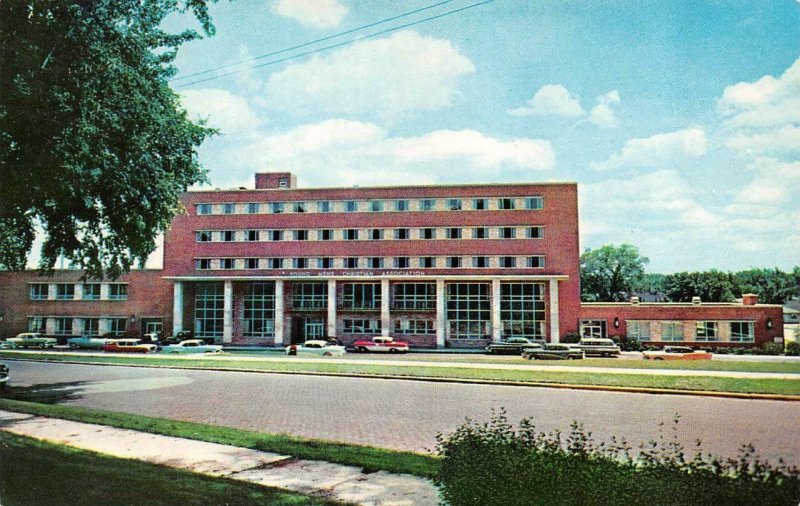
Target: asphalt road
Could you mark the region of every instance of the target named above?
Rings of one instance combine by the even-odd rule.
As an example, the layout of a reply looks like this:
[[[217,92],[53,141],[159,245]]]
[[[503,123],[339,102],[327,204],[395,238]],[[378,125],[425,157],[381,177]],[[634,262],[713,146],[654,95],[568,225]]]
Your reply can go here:
[[[742,444],[752,443],[760,455],[774,462],[781,457],[790,464],[800,465],[800,402],[729,399],[672,395],[658,395],[521,387],[431,383],[412,381],[324,377],[212,371],[194,371],[8,361],[12,374],[12,386],[48,385],[60,388],[60,403],[226,426],[417,451],[435,451],[437,433],[448,433],[468,418],[487,421],[493,408],[505,408],[512,422],[530,416],[540,430],[568,430],[571,420],[581,421],[599,442],[614,436],[624,436],[632,445],[658,438],[661,432],[668,439],[674,436],[669,424],[677,412],[681,416],[676,437],[693,453],[695,440],[701,439],[703,451],[734,458]]]

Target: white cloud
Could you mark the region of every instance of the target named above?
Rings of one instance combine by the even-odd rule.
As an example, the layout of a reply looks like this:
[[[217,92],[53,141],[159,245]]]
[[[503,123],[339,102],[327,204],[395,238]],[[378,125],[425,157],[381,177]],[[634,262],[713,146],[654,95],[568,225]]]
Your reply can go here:
[[[789,125],[785,125],[780,128],[769,130],[764,133],[758,133],[750,134],[741,132],[734,135],[727,140],[726,145],[729,149],[742,153],[751,154],[761,154],[773,152],[787,152],[800,151],[800,127]]]
[[[776,78],[768,74],[753,82],[742,82],[726,87],[717,103],[719,111],[724,115],[729,117],[726,124],[733,127],[749,127],[754,128],[779,127],[789,123],[795,123],[800,122],[800,57],[781,76]]]
[[[339,25],[348,12],[347,8],[336,0],[278,0],[273,3],[272,8],[274,12],[282,16],[293,19],[304,25],[319,29],[335,28]]]
[[[458,85],[463,77],[475,71],[474,65],[447,40],[423,36],[413,31],[401,31],[383,39],[361,41],[325,56],[315,55],[306,62],[293,64],[270,76],[266,86],[266,101],[271,107],[292,112],[325,112],[355,114],[374,114],[384,118],[390,118],[407,111],[422,110],[431,111],[449,107],[458,92]]]
[[[248,133],[259,126],[264,122],[249,105],[247,100],[226,90],[210,88],[188,90],[180,92],[182,106],[186,109],[191,120],[206,119],[208,126],[220,129],[222,135],[230,135],[236,133]]]
[[[549,84],[541,87],[528,102],[528,107],[523,107],[510,110],[507,112],[513,116],[549,116],[569,118],[574,118],[583,116],[585,112],[579,102],[577,97],[573,96],[563,85],[557,84],[558,85]]]
[[[749,168],[757,173],[753,180],[738,192],[736,199],[736,203],[777,206],[790,202],[792,195],[796,197],[795,205],[800,204],[800,199],[796,199],[800,193],[800,162],[785,162],[771,158],[758,158]]]
[[[678,161],[702,156],[706,151],[706,137],[703,129],[695,127],[674,132],[659,134],[646,138],[636,138],[628,140],[618,154],[614,154],[604,162],[594,162],[590,165],[597,170],[608,170],[623,167],[653,167]]]
[[[597,97],[597,104],[590,110],[588,122],[596,125],[601,128],[615,128],[619,125],[619,121],[612,107],[620,103],[620,97],[617,89]]]

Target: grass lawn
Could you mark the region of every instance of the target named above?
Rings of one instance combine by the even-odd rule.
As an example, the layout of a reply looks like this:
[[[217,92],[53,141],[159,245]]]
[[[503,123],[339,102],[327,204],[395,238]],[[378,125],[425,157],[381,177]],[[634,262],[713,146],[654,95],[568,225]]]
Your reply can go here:
[[[39,403],[0,398],[0,409],[74,421],[99,424],[145,432],[230,445],[293,456],[305,459],[326,461],[360,467],[367,470],[382,470],[398,473],[405,473],[425,477],[434,477],[439,467],[438,458],[429,455],[297,437],[164,419],[71,406]],[[13,388],[9,395],[13,395]]]
[[[310,505],[334,504],[319,499],[222,478],[213,478],[143,462],[115,458],[0,432],[0,503],[7,506],[22,505],[98,505],[102,504],[147,506],[172,505]]]
[[[357,374],[380,377],[429,378],[501,381],[536,384],[581,385],[667,389],[740,393],[757,393],[787,395],[800,395],[800,375],[795,379],[752,379],[651,375],[632,375],[608,373],[508,370],[477,369],[466,367],[441,367],[363,364],[296,362],[289,358],[284,361],[252,361],[240,362],[217,358],[200,358],[176,359],[169,357],[147,356],[141,357],[107,356],[96,357],[66,353],[59,355],[0,353],[0,358],[33,358],[47,361],[198,368],[220,368],[261,372],[335,374]],[[755,366],[770,366],[761,372],[796,372],[780,370],[788,365],[797,368],[796,364],[706,361],[698,366],[696,361],[657,362],[611,359],[600,359],[583,361],[572,361],[568,365],[580,364],[584,366],[633,363],[635,367],[649,367],[679,369],[707,368],[713,364],[721,370],[753,370]],[[539,360],[536,365],[554,363]],[[518,363],[529,364],[527,360],[517,359]]]

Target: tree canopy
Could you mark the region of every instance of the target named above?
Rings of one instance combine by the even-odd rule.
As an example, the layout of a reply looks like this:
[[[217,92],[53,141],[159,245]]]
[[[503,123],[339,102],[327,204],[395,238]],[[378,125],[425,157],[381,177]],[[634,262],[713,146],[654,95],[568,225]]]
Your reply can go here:
[[[61,256],[93,276],[116,275],[145,260],[155,248],[154,238],[168,226],[174,215],[182,210],[178,193],[205,178],[195,150],[213,131],[190,121],[167,81],[176,71],[172,65],[179,45],[201,36],[191,29],[172,35],[159,27],[169,13],[190,11],[200,23],[205,34],[214,33],[206,6],[215,0],[42,0],[0,2],[0,268],[15,270],[24,269],[38,226],[44,237],[39,268],[50,271]]]
[[[580,258],[582,299],[586,301],[625,301],[634,287],[640,284],[644,275],[644,266],[649,262],[648,258],[641,256],[637,248],[629,244],[616,245],[605,245],[597,249],[586,251]]]
[[[705,302],[730,302],[734,300],[738,291],[732,274],[714,270],[704,272],[683,272],[666,275],[665,280],[666,294],[670,301],[677,302],[690,302],[695,295]]]

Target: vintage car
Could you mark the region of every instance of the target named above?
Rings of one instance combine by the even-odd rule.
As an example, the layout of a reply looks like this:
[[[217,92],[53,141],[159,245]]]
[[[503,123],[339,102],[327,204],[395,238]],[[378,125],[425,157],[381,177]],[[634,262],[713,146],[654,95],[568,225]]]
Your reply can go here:
[[[110,340],[101,348],[105,351],[110,352],[146,353],[151,353],[157,351],[157,346],[153,344],[146,344],[137,339],[119,339],[115,340]]]
[[[161,350],[163,353],[178,354],[205,353],[218,353],[222,352],[222,346],[218,345],[207,345],[204,341],[195,339],[191,340],[186,340],[176,344],[163,346]]]
[[[604,338],[582,338],[576,347],[583,351],[586,356],[592,355],[606,357],[619,356],[621,349],[613,340]]]
[[[547,344],[540,347],[527,348],[523,350],[522,357],[529,360],[534,359],[555,359],[559,360],[576,359],[584,359],[584,351],[566,344]]]
[[[333,356],[342,356],[345,352],[345,347],[343,346],[334,344],[324,340],[309,340],[299,344],[292,344],[286,347],[286,354],[291,356],[300,355]]]
[[[526,348],[540,347],[544,344],[524,337],[512,337],[502,341],[490,343],[485,349],[488,353],[495,354],[514,354],[518,355],[522,353],[522,350]]]
[[[67,344],[70,349],[101,349],[110,339],[88,336],[79,336],[81,337],[67,338]]]
[[[4,389],[9,379],[9,369],[7,365],[0,363],[0,390]]]
[[[14,348],[21,348],[37,347],[42,349],[47,348],[53,348],[57,343],[57,339],[46,337],[38,333],[21,333],[15,337],[6,340]]]
[[[352,346],[358,352],[377,352],[400,353],[405,353],[409,351],[409,346],[407,342],[397,341],[391,336],[376,336],[369,340],[364,339],[356,341]]]
[[[694,351],[691,347],[685,346],[666,346],[663,350],[655,351],[647,351],[643,352],[644,359],[649,360],[708,360],[712,359],[712,353],[701,351]]]

